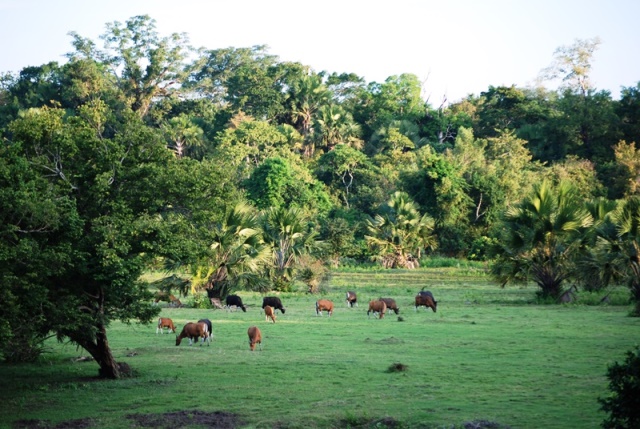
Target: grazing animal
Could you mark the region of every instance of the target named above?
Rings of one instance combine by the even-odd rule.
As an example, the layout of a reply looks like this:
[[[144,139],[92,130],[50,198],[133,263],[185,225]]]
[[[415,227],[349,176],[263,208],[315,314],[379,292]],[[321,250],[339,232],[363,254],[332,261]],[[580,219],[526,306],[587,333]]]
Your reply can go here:
[[[379,316],[379,320],[383,318],[387,309],[386,303],[384,301],[378,300],[374,300],[369,302],[369,308],[367,312],[368,317],[373,311],[374,317],[377,312]]]
[[[327,311],[330,317],[332,316],[334,305],[332,301],[324,299],[323,299],[316,301],[316,314],[320,316],[322,316],[322,311]]]
[[[196,323],[203,323],[207,325],[208,334],[208,338],[207,339],[209,343],[211,342],[213,335],[212,326],[212,322],[208,319],[201,319]],[[204,338],[203,341],[204,343]]]
[[[158,319],[157,329],[156,330],[156,334],[160,333],[163,334],[164,332],[164,328],[168,328],[172,333],[176,333],[176,328],[171,318],[164,318],[162,317]]]
[[[431,308],[435,313],[437,309],[437,302],[430,291],[426,291],[422,290],[416,295],[415,300],[415,310],[417,311],[418,307],[422,306]]]
[[[261,333],[260,329],[256,326],[251,326],[248,330],[249,344],[250,350],[253,351],[255,350],[256,344],[260,344],[260,350],[262,350],[261,339],[262,341]]]
[[[268,322],[270,318],[273,322],[274,323],[276,322],[276,318],[274,308],[268,305],[264,306],[265,318],[267,322]]]
[[[183,328],[180,334],[176,338],[176,346],[179,346],[183,338],[189,338],[189,345],[191,345],[200,338],[202,339],[202,345],[204,341],[209,339],[208,327],[206,323],[198,323],[188,322]],[[208,344],[210,346],[210,340]]]
[[[348,291],[347,293],[346,291],[346,302],[348,307],[351,307],[358,306],[356,293],[352,291]]]
[[[211,303],[215,308],[219,309],[223,309],[225,307],[223,307],[219,298],[210,298]]]
[[[384,301],[387,306],[388,311],[389,310],[393,310],[396,315],[400,312],[399,308],[395,300],[391,298],[380,298],[379,301]]]
[[[246,307],[243,303],[241,298],[237,295],[228,295],[225,301],[227,309],[230,309],[232,306],[237,308],[237,307],[241,308],[243,312],[246,312]]]
[[[167,302],[170,306],[181,307],[182,307],[182,304],[179,299],[172,294],[168,294],[168,293],[161,291],[157,291],[154,297],[154,305],[158,305],[158,302],[163,301]]]
[[[279,297],[270,297],[264,297],[263,299],[262,308],[264,309],[266,305],[272,307],[275,311],[275,309],[279,309],[283,315],[285,312],[285,310]]]

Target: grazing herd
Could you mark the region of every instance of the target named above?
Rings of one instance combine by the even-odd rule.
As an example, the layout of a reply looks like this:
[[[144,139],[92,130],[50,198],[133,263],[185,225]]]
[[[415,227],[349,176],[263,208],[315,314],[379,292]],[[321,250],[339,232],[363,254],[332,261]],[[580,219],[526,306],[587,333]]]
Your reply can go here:
[[[176,346],[180,345],[182,340],[187,338],[190,345],[197,343],[210,345],[213,336],[212,323],[209,319],[201,319],[196,322],[189,322],[185,324],[179,335],[176,336]],[[401,311],[393,298],[382,298],[371,300],[367,311],[367,318],[372,314],[382,320],[388,311],[392,311],[397,315]],[[276,310],[280,310],[281,314],[285,314],[286,309],[283,305],[281,299],[273,296],[263,298],[262,308],[264,312],[266,321],[276,323]],[[415,312],[420,307],[431,308],[433,312],[437,312],[437,302],[432,293],[423,288],[415,297]],[[210,297],[213,305],[218,308],[225,308],[229,311],[240,308],[244,313],[248,310],[238,295],[230,295],[226,297],[225,307],[222,307],[220,300],[216,298]],[[252,326],[248,329],[249,345],[250,350],[254,351],[257,344],[262,350],[262,334],[258,326]],[[325,310],[330,318],[333,314],[335,304],[327,299],[320,299],[315,302],[316,315],[320,317]],[[177,332],[176,327],[171,318],[160,317],[157,324],[156,333],[163,334],[165,329],[173,333]],[[172,306],[182,307],[181,303],[175,296],[161,292],[155,294],[154,305],[162,300],[168,302]],[[346,295],[346,305],[351,308],[358,305],[356,292],[348,291]]]

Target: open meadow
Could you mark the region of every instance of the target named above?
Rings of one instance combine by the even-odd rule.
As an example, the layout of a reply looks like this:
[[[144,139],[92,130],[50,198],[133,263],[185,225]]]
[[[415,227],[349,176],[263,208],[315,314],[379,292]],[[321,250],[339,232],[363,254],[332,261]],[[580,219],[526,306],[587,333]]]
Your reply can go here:
[[[0,365],[0,428],[137,428],[141,427],[192,428],[218,427],[279,428],[403,427],[412,428],[492,427],[497,428],[597,428],[605,417],[596,399],[608,395],[607,365],[624,360],[624,354],[640,342],[640,319],[628,317],[630,307],[624,304],[626,289],[615,290],[608,306],[581,293],[575,305],[537,305],[534,286],[499,288],[480,273],[444,269],[394,270],[351,270],[335,271],[322,294],[279,293],[287,311],[284,315],[277,311],[277,323],[266,322],[261,309],[261,294],[240,292],[248,312],[189,308],[163,308],[160,316],[171,317],[181,328],[186,322],[206,318],[212,319],[214,338],[210,346],[189,346],[186,341],[176,348],[174,334],[156,335],[156,326],[115,323],[109,329],[110,344],[117,360],[130,364],[135,376],[115,381],[97,380],[97,364],[79,359],[87,354],[70,344],[48,343],[48,353],[36,364]],[[400,318],[392,312],[380,320],[366,315],[368,301],[382,296],[394,298],[400,306]],[[424,286],[438,299],[438,312],[413,308],[413,297]],[[256,324],[263,333],[262,350],[249,351],[247,328]],[[314,304],[320,297],[334,301],[336,308],[332,317],[315,315]],[[357,292],[360,306],[347,309],[344,294],[349,289]]]

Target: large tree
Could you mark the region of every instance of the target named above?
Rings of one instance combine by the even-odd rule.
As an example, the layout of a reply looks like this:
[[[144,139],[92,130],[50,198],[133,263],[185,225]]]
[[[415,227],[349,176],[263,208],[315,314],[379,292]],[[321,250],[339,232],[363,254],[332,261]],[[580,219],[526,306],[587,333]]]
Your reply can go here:
[[[593,57],[601,42],[600,37],[595,37],[591,39],[576,39],[572,45],[558,47],[554,52],[554,57],[552,63],[546,68],[541,71],[540,76],[541,79],[551,80],[560,79],[562,83],[562,87],[585,96],[590,89],[594,89],[590,77]]]
[[[117,21],[107,24],[107,31],[100,37],[104,42],[104,49],[97,48],[95,42],[74,32],[70,33],[73,39],[74,52],[67,54],[72,60],[90,59],[106,67],[116,82],[127,104],[142,117],[146,116],[154,99],[167,96],[180,89],[180,84],[185,81],[191,70],[186,61],[191,50],[186,34],[175,33],[167,37],[161,37],[156,31],[156,22],[146,14],[128,19],[124,24]]]
[[[162,142],[160,134],[144,126],[132,111],[122,111],[123,122],[113,121],[114,115],[102,102],[96,101],[80,107],[74,116],[61,109],[42,108],[25,111],[20,118],[10,124],[11,138],[2,149],[11,156],[4,160],[5,169],[17,173],[4,176],[2,189],[16,189],[11,199],[20,203],[13,206],[4,205],[3,242],[15,250],[2,253],[2,265],[7,272],[2,278],[14,312],[21,316],[13,320],[11,311],[3,314],[1,323],[18,333],[22,322],[38,319],[37,334],[54,333],[60,340],[67,338],[89,352],[99,365],[101,377],[120,378],[123,367],[116,362],[109,346],[107,329],[112,320],[149,322],[159,311],[151,306],[146,285],[139,280],[147,259],[161,249],[167,236],[163,220],[171,214],[176,201],[169,201],[160,187],[172,158]],[[112,137],[106,138],[106,128]],[[3,347],[6,356],[6,342]]]

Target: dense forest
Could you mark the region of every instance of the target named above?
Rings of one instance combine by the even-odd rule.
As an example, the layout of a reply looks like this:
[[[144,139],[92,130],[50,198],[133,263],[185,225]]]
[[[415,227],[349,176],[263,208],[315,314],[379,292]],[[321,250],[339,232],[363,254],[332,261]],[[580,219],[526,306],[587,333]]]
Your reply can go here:
[[[486,261],[498,282],[535,282],[542,297],[557,300],[572,286],[596,291],[621,282],[629,285],[635,303],[640,303],[640,152],[634,145],[640,138],[640,85],[622,89],[619,101],[594,87],[588,78],[593,54],[600,42],[597,38],[558,48],[541,76],[563,81],[559,89],[507,87],[499,86],[451,103],[434,104],[423,98],[423,83],[412,73],[389,77],[383,82],[368,82],[353,73],[317,72],[300,63],[282,62],[264,46],[194,50],[185,34],[158,35],[153,18],[138,15],[123,23],[109,23],[99,43],[71,32],[72,51],[64,64],[53,62],[0,75],[0,115],[1,273],[0,343],[5,359],[24,360],[39,354],[38,344],[51,333],[79,344],[96,358],[105,377],[118,377],[118,368],[109,352],[106,329],[112,319],[150,321],[159,311],[149,305],[151,295],[139,275],[152,266],[189,274],[189,281],[173,277],[174,287],[186,293],[207,290],[210,297],[224,297],[237,289],[289,291],[294,281],[303,281],[313,293],[329,268],[342,264],[375,263],[390,268],[416,268],[427,254]]]

